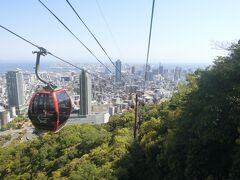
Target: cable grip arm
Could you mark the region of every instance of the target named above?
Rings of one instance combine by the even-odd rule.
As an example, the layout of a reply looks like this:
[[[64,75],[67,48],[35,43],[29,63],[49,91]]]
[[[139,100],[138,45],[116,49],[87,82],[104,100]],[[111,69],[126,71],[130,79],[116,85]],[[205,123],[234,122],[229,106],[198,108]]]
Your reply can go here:
[[[48,82],[41,78],[39,74],[38,73],[40,61],[41,54],[43,56],[47,55],[47,53],[46,49],[45,49],[41,47],[39,47],[39,51],[34,51],[33,54],[37,53],[35,54],[37,54],[36,60],[35,71],[36,76],[39,80],[45,84],[49,85],[49,82]]]

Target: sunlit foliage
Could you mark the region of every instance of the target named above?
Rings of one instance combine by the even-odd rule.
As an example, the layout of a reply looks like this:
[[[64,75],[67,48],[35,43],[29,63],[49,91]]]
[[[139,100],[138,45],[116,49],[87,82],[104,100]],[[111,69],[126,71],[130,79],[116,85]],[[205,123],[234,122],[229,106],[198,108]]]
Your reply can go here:
[[[204,70],[199,70],[187,77],[188,84],[179,86],[177,91],[170,100],[160,104],[146,105],[142,109],[143,117],[137,139],[133,140],[134,113],[131,112],[111,117],[110,122],[103,126],[91,125],[74,125],[66,127],[58,133],[46,133],[28,143],[15,143],[0,149],[0,179],[125,179],[164,179],[169,180],[180,179],[204,179],[208,180],[215,179],[240,179],[240,43],[232,45],[229,56],[217,58],[213,65]]]

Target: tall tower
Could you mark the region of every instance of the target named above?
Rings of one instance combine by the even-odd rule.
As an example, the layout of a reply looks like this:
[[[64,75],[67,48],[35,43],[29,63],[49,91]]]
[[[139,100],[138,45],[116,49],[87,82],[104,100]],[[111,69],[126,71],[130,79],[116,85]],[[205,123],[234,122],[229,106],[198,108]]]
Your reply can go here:
[[[177,66],[175,69],[174,74],[174,80],[176,81],[180,79],[181,75],[181,68]]]
[[[91,114],[91,79],[88,75],[85,70],[82,70],[81,74],[79,78],[80,82],[80,112],[80,116],[85,117],[89,114]]]
[[[122,64],[120,60],[117,60],[115,64],[116,68],[115,69],[115,82],[121,82],[121,70]]]
[[[135,66],[132,66],[131,69],[131,74],[135,74]]]
[[[24,91],[23,82],[24,84],[22,72],[18,70],[14,71],[8,71],[6,75],[7,86],[8,96],[8,102],[9,108],[16,106],[16,112],[18,115],[21,114],[23,109],[25,97],[24,95]]]
[[[161,65],[159,65],[159,74],[163,75],[163,66]]]

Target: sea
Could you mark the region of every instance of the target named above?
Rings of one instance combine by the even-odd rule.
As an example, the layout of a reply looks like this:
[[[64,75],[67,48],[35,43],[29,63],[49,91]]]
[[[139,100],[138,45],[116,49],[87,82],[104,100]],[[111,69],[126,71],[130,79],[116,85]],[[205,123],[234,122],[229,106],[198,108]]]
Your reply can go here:
[[[15,62],[9,62],[11,63],[4,62],[0,62],[0,74],[4,74],[8,71],[19,69],[23,70],[21,71],[25,71],[34,72],[35,70],[35,62],[30,62],[19,61]],[[58,64],[54,63],[42,63],[41,61],[40,68],[39,66],[40,71],[60,71],[62,66]],[[22,63],[19,63],[20,62]],[[65,67],[66,69],[66,66]]]
[[[5,61],[0,61],[0,74],[4,74],[8,71],[13,70],[20,69],[24,71],[27,71],[34,72],[35,64],[35,62],[33,62],[27,61],[29,62],[23,61],[19,61],[19,60],[15,62],[9,62],[9,63]],[[40,71],[49,71],[54,72],[68,70],[66,69],[70,70],[70,69],[74,70],[75,68],[70,66],[70,67],[65,65],[65,64],[60,63],[46,62],[41,62],[40,68],[39,66]],[[174,69],[177,65],[178,66],[184,69],[190,68],[193,70],[195,70],[199,68],[203,69],[210,65],[208,64],[168,64],[163,63],[164,68],[170,69]],[[151,64],[152,67],[155,68],[159,66],[159,64]]]

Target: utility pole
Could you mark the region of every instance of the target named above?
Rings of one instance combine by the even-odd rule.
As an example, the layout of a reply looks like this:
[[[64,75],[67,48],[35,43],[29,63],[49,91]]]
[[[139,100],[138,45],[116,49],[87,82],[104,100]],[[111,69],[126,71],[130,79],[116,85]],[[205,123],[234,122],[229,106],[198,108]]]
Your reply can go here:
[[[136,139],[137,135],[138,131],[137,133],[138,129],[138,93],[136,93],[135,106],[135,115],[134,130],[134,139]]]
[[[139,108],[138,117],[138,130],[140,130],[140,128],[143,118],[143,102],[141,101],[139,101],[139,103],[138,110]]]

